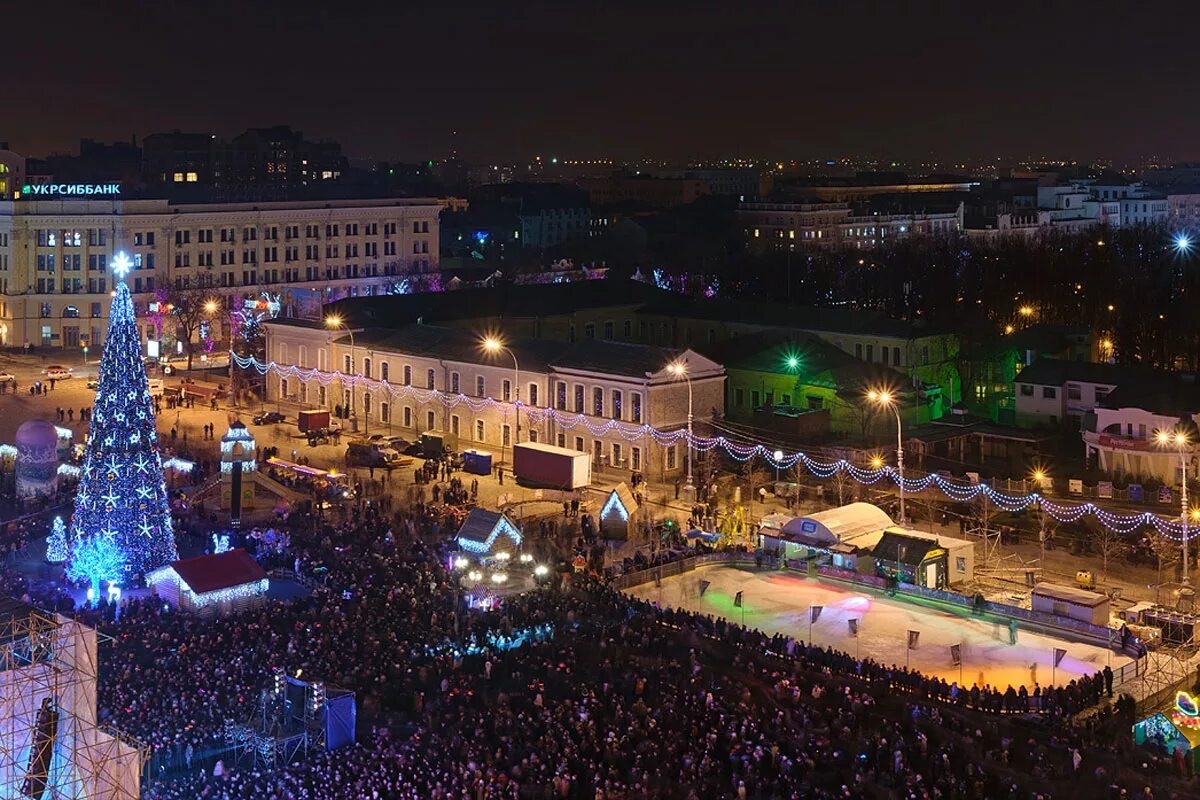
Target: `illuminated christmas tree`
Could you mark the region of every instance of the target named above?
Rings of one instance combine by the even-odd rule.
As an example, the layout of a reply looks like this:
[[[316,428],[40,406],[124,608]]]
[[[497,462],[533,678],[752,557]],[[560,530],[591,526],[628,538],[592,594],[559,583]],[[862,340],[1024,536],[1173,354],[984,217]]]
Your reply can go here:
[[[61,516],[56,516],[52,524],[52,529],[47,541],[47,551],[46,560],[52,563],[61,563],[65,561],[68,555],[66,527]]]
[[[80,543],[97,536],[107,537],[122,556],[126,573],[143,575],[178,558],[169,511],[153,411],[130,292],[123,279],[132,263],[123,252],[113,258],[113,269],[117,279],[100,368],[100,377],[71,528],[71,562]]]

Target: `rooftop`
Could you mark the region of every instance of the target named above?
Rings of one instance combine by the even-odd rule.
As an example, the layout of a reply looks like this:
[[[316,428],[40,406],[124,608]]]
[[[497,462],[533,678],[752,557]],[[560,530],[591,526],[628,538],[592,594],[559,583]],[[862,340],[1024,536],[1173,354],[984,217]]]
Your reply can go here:
[[[1035,385],[1058,386],[1068,382],[1090,383],[1116,386],[1123,382],[1154,380],[1160,381],[1171,373],[1139,365],[1128,365],[1077,361],[1049,358],[1040,358],[1019,372],[1014,382]]]
[[[199,595],[261,580],[266,577],[266,573],[258,563],[242,548],[236,548],[219,554],[207,554],[173,562],[170,566],[193,593]]]

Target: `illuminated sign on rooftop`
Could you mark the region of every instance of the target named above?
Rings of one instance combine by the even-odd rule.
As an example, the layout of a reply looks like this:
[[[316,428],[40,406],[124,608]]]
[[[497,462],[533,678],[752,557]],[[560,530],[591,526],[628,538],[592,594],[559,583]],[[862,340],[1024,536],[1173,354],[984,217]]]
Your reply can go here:
[[[22,187],[21,195],[25,197],[37,198],[42,197],[79,196],[116,196],[121,194],[121,187],[120,183],[95,184],[27,184]]]

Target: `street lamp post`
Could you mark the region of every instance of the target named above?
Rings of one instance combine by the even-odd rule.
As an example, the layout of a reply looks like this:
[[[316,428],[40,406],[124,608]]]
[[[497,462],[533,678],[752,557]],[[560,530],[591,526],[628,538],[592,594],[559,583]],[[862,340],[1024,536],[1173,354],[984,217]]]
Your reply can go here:
[[[897,467],[899,495],[899,521],[904,525],[906,521],[903,456],[902,421],[899,413],[897,400],[889,390],[870,390],[868,394],[868,399],[877,405],[891,409],[895,415],[897,426]]]
[[[1184,586],[1190,584],[1188,545],[1188,533],[1189,513],[1187,491],[1187,452],[1190,444],[1186,431],[1169,432],[1160,430],[1156,436],[1156,442],[1161,446],[1174,448],[1179,453],[1181,474],[1181,503],[1182,573]]]
[[[325,326],[331,329],[343,329],[348,333],[351,345],[350,384],[351,388],[350,397],[350,408],[349,413],[355,429],[357,429],[356,386],[356,364],[354,339],[352,330],[343,318],[337,315],[332,315],[325,318]],[[364,419],[364,434],[367,430],[367,423]]]
[[[481,346],[484,351],[491,354],[496,354],[500,352],[506,352],[513,358],[514,372],[513,388],[515,431],[514,445],[520,443],[520,419],[519,415],[520,405],[520,383],[518,359],[514,352],[504,344],[502,340],[493,336],[487,336],[481,342]],[[501,462],[503,461],[504,453],[504,447],[502,442]]]
[[[686,381],[688,395],[687,430],[686,477],[686,487],[688,487],[689,499],[693,488],[692,452],[693,428],[693,398],[692,383],[686,362],[676,361],[668,365],[668,370],[679,379]]]

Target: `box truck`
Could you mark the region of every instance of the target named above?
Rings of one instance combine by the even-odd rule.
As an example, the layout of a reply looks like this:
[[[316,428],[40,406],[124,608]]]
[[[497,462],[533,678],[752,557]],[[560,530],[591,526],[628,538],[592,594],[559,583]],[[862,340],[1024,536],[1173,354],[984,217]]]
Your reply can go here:
[[[590,455],[586,453],[540,443],[527,442],[516,444],[513,449],[513,472],[519,483],[535,486],[559,489],[578,489],[590,484]]]
[[[330,428],[330,412],[327,410],[303,410],[298,413],[298,426],[301,433],[307,433],[311,431],[318,431]]]

